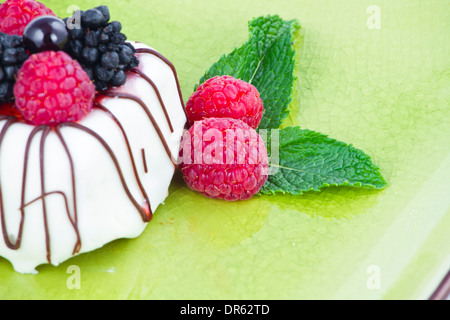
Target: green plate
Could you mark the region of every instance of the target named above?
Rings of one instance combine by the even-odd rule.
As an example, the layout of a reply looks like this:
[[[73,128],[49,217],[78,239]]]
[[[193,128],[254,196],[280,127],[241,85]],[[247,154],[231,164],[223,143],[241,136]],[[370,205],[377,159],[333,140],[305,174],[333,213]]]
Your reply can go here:
[[[0,298],[13,299],[427,299],[448,271],[450,264],[450,57],[448,1],[388,0],[371,1],[335,0],[281,1],[252,0],[238,1],[168,0],[164,1],[118,0],[91,1],[79,0],[75,3],[83,10],[102,4],[109,4],[113,19],[120,20],[129,39],[147,43],[167,56],[177,67],[185,101],[205,71],[223,54],[242,44],[248,37],[247,22],[258,15],[278,14],[286,20],[296,18],[302,26],[304,41],[298,57],[296,93],[301,104],[292,107],[289,123],[327,134],[336,139],[351,143],[371,155],[390,185],[383,191],[365,190],[354,188],[331,188],[319,193],[312,192],[301,196],[258,196],[247,202],[231,203],[208,199],[188,189],[178,173],[174,179],[169,196],[141,237],[129,240],[118,240],[97,251],[76,257],[57,267],[41,266],[38,275],[22,275],[15,273],[8,261],[0,258]],[[68,16],[68,8],[75,2],[67,0],[47,0],[46,4],[62,17]],[[78,266],[80,273],[80,288],[73,288],[71,266]]]

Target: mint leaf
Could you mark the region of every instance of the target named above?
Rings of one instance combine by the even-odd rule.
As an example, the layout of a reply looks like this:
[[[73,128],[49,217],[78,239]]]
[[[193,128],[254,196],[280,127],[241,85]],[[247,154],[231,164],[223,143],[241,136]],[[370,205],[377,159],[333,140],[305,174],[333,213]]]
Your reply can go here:
[[[293,83],[295,79],[293,75],[295,64],[295,49],[293,45],[295,32],[300,28],[296,21],[284,21],[278,16],[268,16],[254,19],[249,24],[250,36],[248,42],[228,55],[222,56],[205,74],[201,79],[200,84],[213,76],[229,75],[252,84],[259,90],[264,106],[264,114],[259,127],[260,129],[278,128],[289,113],[288,107],[292,100]]]
[[[199,83],[216,76],[229,75],[253,84],[259,91],[264,104],[264,115],[259,127],[260,133],[269,131],[268,137],[272,132],[279,132],[279,143],[277,147],[278,163],[272,162],[272,169],[276,169],[276,173],[269,176],[268,181],[262,189],[260,194],[288,193],[299,195],[307,191],[320,191],[323,187],[334,186],[355,186],[379,189],[383,188],[387,185],[378,168],[368,155],[352,146],[310,130],[304,130],[297,127],[285,127],[293,122],[289,120],[283,129],[278,130],[289,113],[289,107],[291,103],[299,104],[292,99],[294,89],[295,49],[301,45],[301,38],[296,36],[296,32],[300,28],[296,21],[284,21],[278,16],[267,16],[252,20],[249,24],[250,36],[248,41],[243,45],[227,55],[223,55],[205,74]],[[273,161],[276,152],[269,152]],[[269,136],[267,141],[269,147],[272,141]],[[297,106],[293,105],[294,111]]]
[[[367,154],[347,144],[328,137],[326,135],[309,130],[305,130],[298,127],[289,127],[279,130],[279,145],[278,149],[279,157],[278,163],[272,163],[272,170],[278,170],[276,174],[270,175],[267,182],[259,193],[263,194],[286,193],[298,195],[308,191],[320,191],[323,187],[334,186],[355,186],[368,188],[381,189],[388,186],[378,168]],[[268,132],[267,144],[269,151],[272,144],[272,133]],[[269,155],[273,154],[275,150],[270,150]]]

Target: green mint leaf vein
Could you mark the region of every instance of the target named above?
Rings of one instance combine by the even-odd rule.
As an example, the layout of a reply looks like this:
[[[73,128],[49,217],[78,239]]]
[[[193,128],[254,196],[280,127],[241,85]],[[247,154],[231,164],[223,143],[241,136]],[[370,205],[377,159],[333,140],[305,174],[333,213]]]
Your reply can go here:
[[[252,84],[259,90],[264,106],[264,115],[258,128],[262,129],[278,128],[289,113],[289,105],[292,100],[293,85],[295,78],[293,74],[295,65],[295,56],[296,52],[293,44],[295,32],[300,28],[296,21],[284,21],[278,16],[267,16],[254,19],[249,24],[250,37],[246,43],[229,54],[221,57],[205,74],[200,81],[201,83],[215,76],[229,75]]]
[[[387,184],[380,172],[379,167],[376,166],[368,155],[348,144],[331,138],[323,134],[297,127],[288,127],[278,131],[279,149],[278,161],[272,161],[272,169],[276,174],[269,175],[268,180],[259,193],[264,194],[286,193],[297,195],[310,191],[317,191],[330,186],[351,186],[378,189],[386,188]],[[272,144],[271,131],[267,135],[268,150]]]

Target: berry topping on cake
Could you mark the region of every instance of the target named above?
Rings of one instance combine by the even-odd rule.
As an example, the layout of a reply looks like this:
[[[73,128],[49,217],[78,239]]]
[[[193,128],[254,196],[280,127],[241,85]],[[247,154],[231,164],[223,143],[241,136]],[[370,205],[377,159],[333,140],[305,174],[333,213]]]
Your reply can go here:
[[[255,130],[242,121],[229,118],[209,118],[197,122],[185,133],[181,145],[180,156],[181,162],[180,167],[186,182],[190,188],[199,192],[208,197],[230,201],[250,199],[254,194],[258,193],[267,180],[268,174],[268,155],[264,142]]]
[[[31,53],[35,53],[45,51],[56,51],[63,50],[68,39],[68,33],[64,21],[54,16],[43,16],[35,19],[28,24],[24,31],[23,40],[26,47]]]
[[[29,56],[24,47],[22,37],[15,35],[11,35],[0,33],[0,103],[7,103],[12,101],[13,97],[13,88],[17,72],[21,67],[23,63],[27,60]]]
[[[21,114],[25,121],[35,125],[55,125],[65,122],[74,122],[82,119],[92,109],[95,93],[95,88],[91,81],[78,62],[72,59],[69,55],[62,51],[46,51],[32,55],[17,73],[17,80],[14,86],[14,94],[16,98],[16,107]]]
[[[112,86],[117,87],[123,85],[126,80],[125,72],[133,68],[138,66],[139,62],[135,54],[135,50],[133,46],[126,42],[127,38],[121,31],[122,27],[121,23],[117,21],[109,22],[110,18],[109,8],[104,5],[78,13],[79,19],[78,25],[76,15],[65,20],[69,30],[69,38],[67,51],[74,59],[78,60],[95,85],[97,90],[103,91]]]
[[[41,3],[33,0],[7,0],[2,4],[0,6],[0,31],[4,33],[18,35],[22,36],[25,28],[32,20],[40,16],[50,15],[51,16],[55,16],[52,10],[51,10]]]
[[[218,76],[208,80],[199,86],[187,102],[186,108],[189,118],[190,124],[196,121],[211,117],[240,119],[253,128],[257,128],[262,118],[263,110],[263,104],[258,91],[254,86],[244,81],[236,79],[230,76]]]

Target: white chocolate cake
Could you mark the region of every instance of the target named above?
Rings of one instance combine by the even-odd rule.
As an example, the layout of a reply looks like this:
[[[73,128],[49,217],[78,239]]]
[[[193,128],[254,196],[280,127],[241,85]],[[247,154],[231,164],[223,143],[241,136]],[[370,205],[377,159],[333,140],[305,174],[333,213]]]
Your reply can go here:
[[[175,69],[169,61],[154,50],[142,43],[133,43],[140,65],[127,72],[127,82],[122,86],[97,94],[92,111],[79,122],[69,122],[54,126],[36,126],[25,123],[14,112],[0,111],[0,213],[1,221],[0,256],[9,260],[17,272],[24,273],[36,273],[36,267],[42,264],[57,265],[76,255],[97,249],[116,239],[137,237],[142,233],[157,208],[165,200],[176,166],[176,158],[180,142],[187,119]]]

